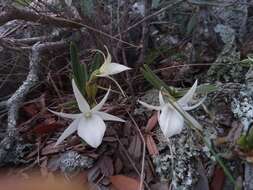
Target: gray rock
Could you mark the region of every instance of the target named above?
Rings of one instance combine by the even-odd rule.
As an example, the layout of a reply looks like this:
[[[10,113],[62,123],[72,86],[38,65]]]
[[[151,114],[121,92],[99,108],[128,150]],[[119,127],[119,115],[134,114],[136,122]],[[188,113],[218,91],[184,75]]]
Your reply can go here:
[[[82,170],[83,169],[91,168],[93,166],[94,160],[91,158],[87,156],[80,155],[80,154],[74,151],[70,151],[63,153],[60,157],[53,159],[51,159],[48,165],[48,167],[50,170],[55,171],[59,169],[64,173],[70,173]]]

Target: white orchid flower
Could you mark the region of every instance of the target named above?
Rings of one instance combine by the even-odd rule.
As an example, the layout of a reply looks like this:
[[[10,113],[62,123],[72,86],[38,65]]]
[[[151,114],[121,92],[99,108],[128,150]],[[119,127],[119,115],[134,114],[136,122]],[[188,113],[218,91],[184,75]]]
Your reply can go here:
[[[59,112],[57,112],[50,110],[53,113],[59,116],[65,118],[72,119],[74,120],[69,126],[62,134],[57,141],[55,145],[57,146],[59,144],[66,138],[72,134],[76,131],[77,131],[78,135],[91,146],[95,148],[96,148],[101,144],[106,128],[104,121],[111,120],[109,121],[113,121],[126,122],[120,118],[117,117],[107,113],[99,111],[103,106],[107,99],[110,91],[110,89],[109,89],[104,97],[101,101],[101,102],[91,109],[89,105],[77,87],[73,79],[72,81],[72,85],[75,97],[77,101],[79,109],[82,112],[78,114],[70,114]]]
[[[99,74],[96,76],[107,77],[111,75],[117,74],[124,71],[132,69],[128,67],[120,64],[118,63],[113,63],[112,60],[111,54],[110,54],[108,49],[105,45],[105,48],[107,52],[107,58],[103,52],[99,51],[103,56],[104,58],[104,62],[100,68],[99,69]]]
[[[159,93],[159,100],[160,106],[153,106],[141,101],[138,102],[149,109],[158,111],[158,119],[159,125],[165,137],[168,138],[174,135],[181,133],[182,130],[184,126],[184,116],[183,118],[182,113],[190,122],[194,124],[194,126],[201,130],[202,129],[199,123],[191,116],[186,112],[184,111],[188,111],[196,108],[200,105],[202,104],[205,99],[205,98],[196,104],[192,106],[188,105],[192,99],[197,88],[197,79],[194,84],[186,94],[176,102],[172,103],[173,102],[168,102],[166,103],[163,98],[161,91]],[[179,109],[181,113],[178,112]]]
[[[102,54],[104,58],[104,62],[101,66],[96,74],[96,76],[100,77],[104,77],[108,78],[114,82],[118,87],[123,95],[125,96],[125,94],[118,82],[112,77],[110,76],[112,75],[120,73],[127,70],[128,70],[132,69],[128,67],[121,64],[112,62],[112,58],[110,53],[109,52],[108,48],[105,45],[105,48],[107,52],[107,58],[105,55],[102,51],[98,50],[94,50]]]

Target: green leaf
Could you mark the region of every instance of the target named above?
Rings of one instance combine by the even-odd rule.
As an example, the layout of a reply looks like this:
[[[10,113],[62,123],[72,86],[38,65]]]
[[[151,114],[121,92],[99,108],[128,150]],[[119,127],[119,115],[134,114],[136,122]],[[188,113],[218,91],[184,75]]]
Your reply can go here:
[[[92,73],[96,70],[99,69],[103,62],[103,58],[104,59],[102,55],[100,54],[102,53],[96,52],[96,55],[95,53],[94,58],[91,64],[90,69],[90,73]]]
[[[239,139],[237,140],[237,144],[239,145],[241,149],[248,150],[252,150],[253,148],[253,128],[251,127],[247,133],[246,135],[241,135]]]
[[[158,77],[148,66],[149,65],[144,64],[143,68],[141,68],[142,73],[144,77],[150,84],[154,86],[154,88],[158,89],[159,91],[162,87],[163,88],[169,92],[172,96],[177,96],[175,89],[175,88],[169,86]]]
[[[80,64],[78,52],[76,45],[72,42],[70,44],[70,52],[71,64],[73,73],[73,77],[77,85],[77,86],[82,93],[84,96],[85,94],[85,86],[86,82],[88,79],[88,75],[86,65],[84,65]]]

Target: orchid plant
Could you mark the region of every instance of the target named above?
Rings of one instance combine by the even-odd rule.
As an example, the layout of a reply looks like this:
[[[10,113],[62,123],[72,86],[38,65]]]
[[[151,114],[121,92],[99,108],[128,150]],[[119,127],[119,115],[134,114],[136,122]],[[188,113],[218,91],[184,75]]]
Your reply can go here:
[[[91,75],[88,74],[87,69],[84,65],[80,64],[76,46],[72,42],[70,46],[71,60],[74,75],[72,81],[72,86],[76,101],[79,109],[81,113],[75,114],[70,114],[48,110],[61,117],[69,119],[73,119],[72,123],[68,127],[62,134],[57,141],[55,145],[58,145],[63,142],[66,138],[72,134],[77,131],[77,134],[92,147],[97,148],[101,144],[106,128],[105,121],[111,121],[126,122],[120,118],[104,112],[100,111],[106,101],[108,97],[110,92],[110,88],[100,103],[96,104],[96,100],[97,88],[96,79],[99,77],[106,77],[110,78],[118,84],[115,80],[109,76],[115,74],[131,69],[123,65],[116,63],[112,63],[112,59],[107,47],[105,47],[107,51],[107,57],[101,52],[104,58],[104,63],[98,68],[92,71]],[[84,98],[87,97],[88,101]]]
[[[100,111],[103,106],[105,103],[109,95],[110,91],[110,89],[109,89],[104,97],[101,101],[101,102],[91,109],[85,98],[83,96],[76,85],[74,80],[72,80],[72,84],[73,90],[79,109],[82,113],[74,114],[66,114],[68,113],[57,112],[50,110],[53,113],[61,117],[74,120],[69,126],[62,134],[57,141],[55,145],[57,146],[59,144],[65,139],[72,134],[77,131],[78,135],[91,146],[95,148],[96,148],[101,144],[106,128],[104,121],[110,120],[111,121],[126,122],[122,119],[107,113]]]
[[[158,111],[158,119],[159,125],[165,137],[168,138],[174,135],[181,133],[182,130],[184,126],[184,119],[183,115],[192,123],[194,123],[194,127],[195,127],[201,130],[202,129],[201,125],[199,125],[197,121],[186,112],[184,111],[189,111],[194,109],[201,105],[205,99],[206,98],[204,98],[196,104],[191,106],[190,104],[191,100],[192,100],[197,88],[197,79],[194,84],[186,94],[177,101],[175,102],[170,101],[166,102],[165,101],[162,94],[162,91],[159,92],[159,100],[160,106],[156,106],[150,105],[144,102],[140,101],[138,102],[149,109]]]

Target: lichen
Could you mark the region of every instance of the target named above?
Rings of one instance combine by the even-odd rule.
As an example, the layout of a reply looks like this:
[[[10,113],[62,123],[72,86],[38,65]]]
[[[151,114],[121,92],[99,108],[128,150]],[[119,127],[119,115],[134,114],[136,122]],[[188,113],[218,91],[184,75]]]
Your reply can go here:
[[[7,164],[16,164],[14,165],[28,163],[31,161],[29,160],[24,160],[24,156],[31,151],[32,145],[30,144],[25,144],[22,139],[23,138],[17,138],[15,142],[12,146],[13,147],[1,147],[0,150],[1,159],[0,166],[3,166]],[[9,144],[7,141],[6,143],[2,143],[7,145]],[[6,140],[8,140],[7,138]]]
[[[89,157],[81,155],[78,153],[74,151],[70,151],[61,155],[61,156],[58,161],[59,166],[61,171],[65,173],[69,173],[82,169],[87,168],[91,168],[94,162],[94,160]]]
[[[241,40],[246,31],[246,26],[248,15],[248,8],[249,4],[248,4],[247,0],[240,0],[240,3],[237,3],[233,0],[223,0],[219,2],[221,3],[219,4],[229,4],[226,6],[217,6],[213,7],[213,11],[217,18],[219,18],[224,24],[229,26],[235,30],[236,34],[237,37]]]
[[[185,127],[181,134],[174,136],[170,138],[169,142],[165,140],[161,136],[161,132],[157,132],[161,143],[158,143],[159,155],[153,157],[153,162],[155,166],[157,174],[158,174],[162,181],[172,181],[173,187],[176,189],[180,189],[185,190],[192,189],[193,185],[197,182],[198,178],[197,165],[197,161],[196,159],[200,152],[196,146],[196,140],[194,136],[189,128]]]
[[[224,44],[225,44],[221,52],[216,59],[209,69],[207,75],[207,81],[211,81],[234,82],[241,82],[244,80],[241,76],[245,70],[239,63],[240,59],[240,52],[237,51],[235,40],[235,30],[230,27],[226,25],[218,24],[215,28],[215,32],[219,34]]]
[[[241,88],[238,93],[234,96],[233,101],[231,104],[231,109],[235,117],[238,118],[242,123],[244,128],[243,130],[245,134],[248,130],[253,121],[253,96],[252,91],[253,93],[253,86],[252,79],[253,74],[252,69],[249,69],[249,70],[245,76],[245,85],[241,85]]]
[[[242,123],[244,127],[244,129],[245,133],[248,129],[250,125],[253,121],[253,101],[251,97],[247,95],[246,91],[242,90],[238,95],[238,97],[234,98],[234,102],[233,100],[231,107],[232,105],[232,110],[234,114],[234,116],[238,118]]]

